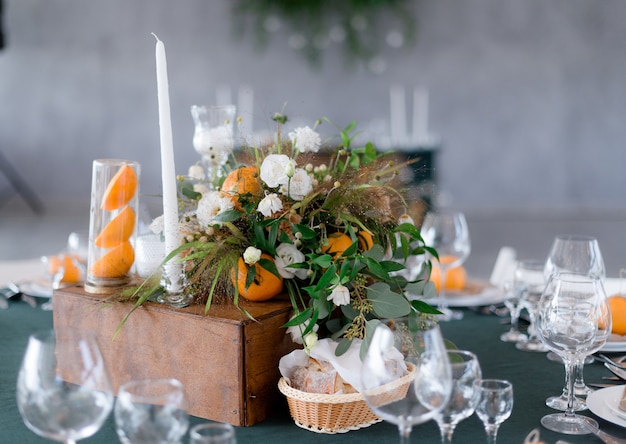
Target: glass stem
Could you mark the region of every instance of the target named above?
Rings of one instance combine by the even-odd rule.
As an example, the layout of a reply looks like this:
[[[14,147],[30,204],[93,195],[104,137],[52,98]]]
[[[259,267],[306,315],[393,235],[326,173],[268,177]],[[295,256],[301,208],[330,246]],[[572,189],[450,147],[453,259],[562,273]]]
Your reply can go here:
[[[487,444],[496,444],[499,425],[491,424],[485,426],[485,429],[487,437]]]
[[[446,298],[446,286],[445,288],[447,271],[446,267],[440,265],[440,285],[439,300],[440,298],[439,306],[440,310],[447,310],[448,306]]]
[[[574,407],[574,388],[575,376],[573,375],[575,366],[573,361],[569,358],[565,360],[566,379],[567,395],[567,409],[565,412],[565,416],[575,416]]]
[[[517,307],[511,310],[511,331],[517,333],[519,332],[519,325],[520,309]]]
[[[410,425],[402,424],[401,424],[397,427],[399,428],[400,442],[402,444],[409,444],[410,440],[410,436],[412,428]]]
[[[456,425],[440,423],[442,424],[439,424],[441,435],[441,440],[442,444],[451,444],[455,428],[455,426]]]

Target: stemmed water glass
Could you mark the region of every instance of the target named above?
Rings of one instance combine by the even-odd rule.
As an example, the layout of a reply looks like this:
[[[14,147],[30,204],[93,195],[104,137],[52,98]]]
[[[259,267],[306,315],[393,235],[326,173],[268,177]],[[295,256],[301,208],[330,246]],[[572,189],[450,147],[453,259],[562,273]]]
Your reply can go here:
[[[114,413],[117,434],[122,444],[165,444],[178,442],[184,436],[187,431],[189,423],[186,397],[182,383],[175,379],[148,379],[132,381],[124,384],[120,387]]]
[[[611,329],[611,314],[603,284],[600,279],[573,273],[559,273],[552,275],[541,299],[537,325],[537,330],[543,342],[563,360],[566,370],[567,392],[568,401],[565,412],[546,415],[540,420],[543,426],[552,431],[569,434],[586,434],[590,432],[585,424],[586,418],[575,413],[574,404],[574,367],[576,362],[591,353],[595,348],[604,344]]]
[[[451,443],[455,428],[460,422],[473,414],[478,400],[477,396],[473,395],[475,391],[474,382],[482,377],[481,370],[477,356],[471,352],[460,350],[448,350],[448,356],[452,373],[453,386],[449,402],[443,410],[436,415],[435,419],[438,424],[441,434],[441,440],[443,444],[447,444]]]
[[[553,273],[568,272],[586,275],[592,278],[605,279],[605,270],[604,263],[597,239],[591,236],[577,235],[558,235],[554,240],[544,267],[544,274],[549,278]],[[575,372],[574,395],[585,397],[593,390],[584,383],[584,368],[585,360],[580,360],[575,363]],[[567,384],[563,390],[561,395],[549,397],[546,401],[546,405],[557,410],[567,410]],[[575,398],[575,410],[586,410],[586,403],[582,400]],[[561,360],[555,353],[550,352],[547,357],[554,360]],[[604,342],[602,342],[590,353],[594,353],[603,347]]]
[[[536,332],[536,319],[539,302],[546,285],[546,280],[544,274],[544,261],[532,259],[519,261],[515,270],[514,277],[514,291],[520,295],[522,305],[527,311],[529,315],[530,321],[528,328],[528,339],[516,343],[516,347],[521,350],[526,351],[543,352],[548,351],[547,347],[542,343]]]
[[[503,289],[505,295],[504,304],[509,309],[511,320],[511,328],[500,336],[500,340],[504,342],[511,342],[516,343],[525,341],[528,339],[526,335],[519,331],[519,319],[522,308],[521,292],[516,288],[514,287],[512,282],[504,282]]]
[[[441,273],[438,310],[443,313],[442,320],[462,319],[463,315],[461,311],[449,309],[446,297],[446,275],[448,270],[462,265],[470,255],[471,245],[468,227],[464,214],[458,211],[446,210],[427,213],[421,227],[421,233],[426,245],[434,248],[439,256],[439,260],[435,261],[435,265],[440,267]]]
[[[476,396],[478,400],[476,407],[476,414],[483,423],[487,437],[487,444],[496,444],[498,431],[501,424],[511,416],[514,401],[513,396],[513,389],[512,385],[509,381],[496,379],[484,379],[475,381]]]
[[[103,360],[95,338],[90,332],[68,329],[36,333],[30,336],[18,376],[17,387],[17,403],[19,411],[27,427],[38,435],[54,441],[72,444],[78,440],[92,436],[98,431],[108,416],[113,406],[113,395]]]
[[[361,374],[362,393],[368,405],[379,417],[398,426],[401,442],[408,443],[412,427],[434,418],[448,403],[452,387],[451,371],[443,339],[437,323],[430,320],[409,318],[404,320],[394,320],[377,324],[363,362]],[[407,379],[405,384],[396,386],[402,377]]]

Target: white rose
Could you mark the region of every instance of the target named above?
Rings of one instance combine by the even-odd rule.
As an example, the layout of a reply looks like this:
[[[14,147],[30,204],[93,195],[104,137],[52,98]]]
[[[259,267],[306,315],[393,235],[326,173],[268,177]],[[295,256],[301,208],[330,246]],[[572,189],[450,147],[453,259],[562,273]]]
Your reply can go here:
[[[243,254],[243,258],[246,264],[251,265],[256,264],[259,260],[261,257],[262,251],[252,246],[247,247],[247,248]]]
[[[301,152],[313,152],[317,153],[319,151],[321,144],[321,139],[319,134],[308,126],[297,128],[288,134],[293,145]]]
[[[261,213],[266,217],[271,217],[275,213],[281,211],[283,207],[282,202],[279,196],[275,193],[270,193],[263,198],[259,203],[257,211]]]
[[[330,295],[328,296],[327,300],[333,302],[337,306],[345,305],[349,304],[350,300],[350,294],[348,288],[340,284],[338,284],[332,291]]]
[[[288,183],[281,186],[280,192],[286,195],[289,191],[289,197],[297,201],[301,201],[306,195],[312,191],[313,187],[311,178],[305,170],[301,168],[296,168],[295,173]]]
[[[204,193],[202,197],[198,202],[196,213],[198,222],[201,227],[206,227],[215,223],[213,220],[217,214],[221,211],[222,201],[222,195],[217,191],[211,191],[207,193]]]
[[[261,166],[260,173],[261,178],[271,189],[287,183],[289,179],[287,175],[287,171],[295,166],[295,162],[287,156],[283,154],[271,154],[265,158]]]
[[[295,276],[301,279],[305,279],[307,276],[307,269],[288,267],[293,264],[302,263],[305,261],[305,255],[292,244],[286,243],[281,243],[276,249],[275,264],[281,276],[287,279],[291,279]]]
[[[309,356],[310,352],[317,343],[318,341],[318,336],[316,332],[309,332],[303,339],[305,351]]]
[[[205,179],[205,175],[204,168],[200,165],[195,165],[189,166],[188,175],[189,177],[193,179],[200,180],[204,180]]]

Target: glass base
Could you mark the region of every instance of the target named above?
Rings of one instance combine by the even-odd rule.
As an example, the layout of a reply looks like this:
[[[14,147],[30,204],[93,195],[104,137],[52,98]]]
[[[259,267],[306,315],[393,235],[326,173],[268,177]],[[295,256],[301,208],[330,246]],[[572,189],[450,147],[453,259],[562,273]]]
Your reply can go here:
[[[182,308],[188,306],[193,300],[193,296],[182,293],[184,292],[174,293],[170,293],[166,292],[156,298],[158,302],[164,304],[169,305],[175,308]]]
[[[500,336],[500,340],[504,342],[511,342],[515,343],[520,342],[524,342],[528,339],[526,335],[525,334],[518,331],[513,330],[509,330],[509,331],[504,333]]]
[[[553,396],[546,399],[546,406],[561,411],[566,411],[567,407],[568,399],[563,395],[558,396]],[[574,400],[574,411],[582,411],[587,410],[587,406],[585,401],[575,397]]]
[[[549,430],[560,433],[574,435],[581,435],[590,434],[591,432],[584,423],[587,421],[593,423],[597,426],[597,422],[590,418],[576,414],[572,415],[567,415],[563,413],[556,414],[547,415],[541,418],[541,422],[542,426]]]
[[[452,310],[448,308],[442,308],[438,307],[437,310],[438,310],[443,314],[437,315],[436,314],[436,319],[440,321],[444,321],[461,320],[464,316],[462,311],[456,310]]]
[[[516,344],[516,348],[523,351],[542,352],[547,352],[548,348],[541,342],[535,339],[530,339],[524,342],[519,342]]]

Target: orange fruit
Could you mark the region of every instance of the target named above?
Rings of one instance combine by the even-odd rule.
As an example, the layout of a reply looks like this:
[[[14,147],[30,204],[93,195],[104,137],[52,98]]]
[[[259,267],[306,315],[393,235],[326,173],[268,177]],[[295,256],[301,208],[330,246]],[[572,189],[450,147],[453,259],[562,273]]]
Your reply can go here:
[[[248,288],[245,287],[246,283],[246,278],[248,270],[248,266],[240,256],[238,263],[238,273],[235,280],[235,270],[231,270],[231,279],[234,285],[236,285],[241,296],[248,300],[258,302],[268,300],[278,295],[283,290],[283,283],[282,278],[275,275],[271,272],[264,268],[258,263],[254,264],[255,270],[255,276],[254,280]],[[263,254],[260,256],[273,262],[273,258],[267,254]]]
[[[367,251],[371,249],[373,247],[374,243],[373,237],[369,232],[365,231],[359,231],[357,234],[359,248],[363,251]]]
[[[221,191],[231,198],[235,203],[239,203],[238,195],[249,193],[255,196],[262,196],[263,190],[259,180],[259,174],[258,169],[254,166],[247,166],[231,171],[226,177],[221,187]]]
[[[615,295],[608,298],[608,302],[611,310],[612,322],[612,332],[616,334],[622,335],[626,335],[626,297],[619,295]]]
[[[61,282],[68,283],[74,283],[82,281],[82,275],[81,271],[74,261],[79,259],[73,258],[69,255],[48,256],[48,273],[52,276],[57,274],[63,266],[63,277],[61,278]]]
[[[134,249],[129,241],[125,241],[113,248],[105,254],[93,264],[89,271],[90,274],[100,278],[113,278],[125,276],[129,271],[134,261]]]
[[[458,267],[447,269],[445,280],[445,290],[463,290],[466,286],[467,273],[463,266],[458,266]],[[433,282],[437,290],[440,291],[441,283],[441,268],[435,263],[433,266],[430,277],[430,281]],[[444,264],[449,264],[455,260],[455,256],[440,256],[440,262]]]
[[[130,206],[126,206],[123,210],[108,223],[96,238],[94,242],[95,246],[102,248],[111,248],[129,239],[134,230],[136,217],[135,216],[135,212]]]
[[[138,179],[135,170],[129,165],[125,163],[118,171],[109,182],[103,196],[101,208],[107,211],[112,211],[122,207],[128,203],[135,194],[137,187]]]
[[[339,232],[329,234],[327,240],[327,244],[322,246],[322,251],[325,253],[332,254],[335,259],[339,258],[347,248],[351,246],[353,242],[349,236],[343,233]]]

